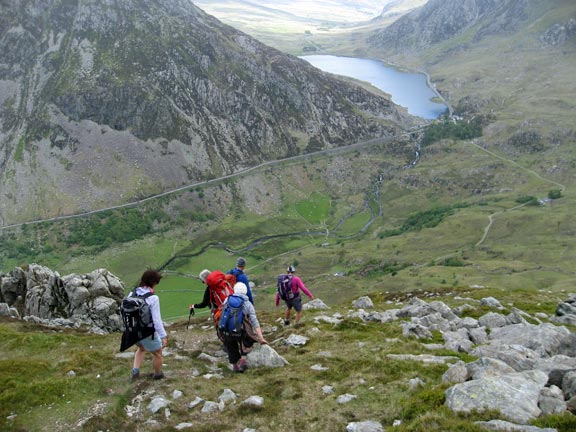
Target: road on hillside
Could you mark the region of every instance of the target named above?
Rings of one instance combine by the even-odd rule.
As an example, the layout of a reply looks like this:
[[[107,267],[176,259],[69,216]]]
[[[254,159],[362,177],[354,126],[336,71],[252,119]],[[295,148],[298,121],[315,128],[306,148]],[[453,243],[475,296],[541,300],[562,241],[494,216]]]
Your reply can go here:
[[[204,181],[200,181],[173,189],[132,202],[85,212],[42,219],[8,225],[0,226],[0,231],[23,226],[48,222],[52,222],[85,217],[107,211],[138,206],[144,203],[166,196],[196,187],[214,184],[230,179],[242,176],[265,167],[269,167],[290,162],[322,155],[330,155],[343,154],[361,148],[377,144],[387,143],[400,138],[407,137],[423,129],[425,127],[420,127],[393,137],[376,138],[351,144],[345,146],[322,150],[310,153],[288,157],[287,158],[270,161],[234,172],[217,178]]]

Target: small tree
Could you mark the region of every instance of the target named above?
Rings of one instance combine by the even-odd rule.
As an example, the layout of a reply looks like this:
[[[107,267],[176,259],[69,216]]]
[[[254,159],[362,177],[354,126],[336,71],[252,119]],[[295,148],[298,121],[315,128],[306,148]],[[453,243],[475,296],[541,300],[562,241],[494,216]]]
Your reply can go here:
[[[548,192],[548,198],[551,199],[558,199],[562,197],[562,193],[560,189],[553,189]]]

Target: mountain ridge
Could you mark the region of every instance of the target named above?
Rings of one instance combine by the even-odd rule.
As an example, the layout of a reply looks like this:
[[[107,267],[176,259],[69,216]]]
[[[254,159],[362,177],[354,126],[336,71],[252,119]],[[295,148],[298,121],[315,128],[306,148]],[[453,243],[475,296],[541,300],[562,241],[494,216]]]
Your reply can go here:
[[[0,35],[0,47],[8,54],[0,72],[1,133],[0,139],[2,175],[0,220],[5,224],[37,216],[47,217],[83,211],[144,197],[172,187],[223,174],[273,158],[343,145],[358,139],[392,135],[415,121],[385,98],[325,75],[301,60],[268,47],[209,16],[186,0],[172,0],[158,4],[154,2],[79,2],[72,6],[58,0],[34,2],[19,10],[18,2],[10,2],[2,14],[4,23],[10,23]]]

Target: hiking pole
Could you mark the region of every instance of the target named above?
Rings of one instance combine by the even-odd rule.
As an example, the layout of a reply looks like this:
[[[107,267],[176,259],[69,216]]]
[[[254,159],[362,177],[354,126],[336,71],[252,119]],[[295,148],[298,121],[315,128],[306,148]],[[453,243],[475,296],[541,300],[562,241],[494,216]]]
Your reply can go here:
[[[186,327],[186,330],[190,329],[189,328],[191,317],[195,314],[194,305],[195,304],[191,304],[189,307],[189,316],[188,323]],[[186,332],[186,335],[183,342],[183,346],[186,345],[186,340],[188,337],[188,332]]]
[[[186,328],[189,329],[190,322],[191,318],[195,313],[194,303],[189,306],[189,316],[188,323]]]

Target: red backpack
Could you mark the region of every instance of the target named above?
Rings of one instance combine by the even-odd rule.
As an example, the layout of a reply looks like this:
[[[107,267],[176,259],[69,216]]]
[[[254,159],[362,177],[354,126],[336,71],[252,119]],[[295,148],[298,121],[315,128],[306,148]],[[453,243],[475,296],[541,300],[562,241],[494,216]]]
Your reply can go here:
[[[209,288],[210,298],[210,302],[213,307],[213,313],[215,322],[217,323],[221,312],[221,306],[224,301],[229,295],[233,294],[233,287],[236,282],[236,276],[229,274],[225,274],[219,270],[213,270],[207,277],[205,282]]]

